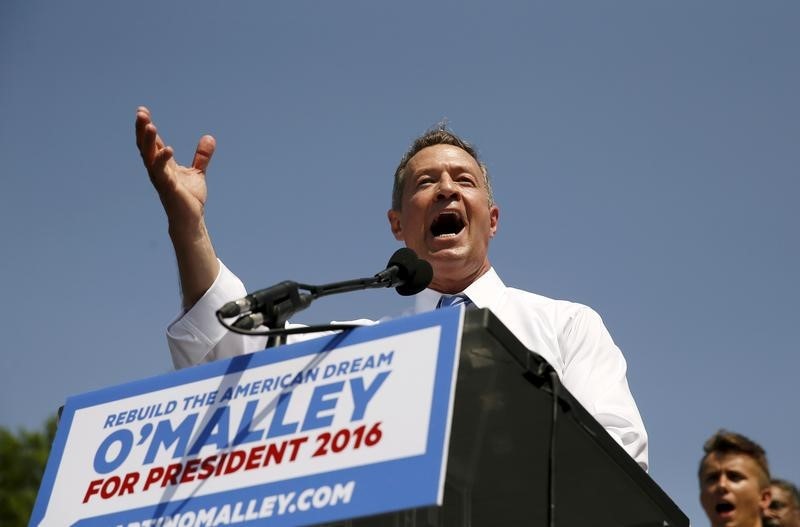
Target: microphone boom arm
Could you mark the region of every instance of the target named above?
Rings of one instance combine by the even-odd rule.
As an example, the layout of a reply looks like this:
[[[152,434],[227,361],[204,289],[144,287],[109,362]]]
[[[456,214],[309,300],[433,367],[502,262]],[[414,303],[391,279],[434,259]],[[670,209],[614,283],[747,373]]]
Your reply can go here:
[[[238,332],[245,332],[262,325],[279,332],[284,329],[286,323],[293,314],[306,308],[316,299],[324,296],[366,289],[395,287],[398,293],[405,296],[415,294],[427,287],[432,278],[432,270],[429,263],[418,258],[411,249],[403,248],[395,252],[384,270],[372,276],[320,285],[303,284],[292,281],[284,281],[267,288],[252,293],[241,299],[226,303],[216,313],[218,319],[225,327]],[[274,339],[271,331],[267,347],[283,343],[281,336]],[[232,325],[225,324],[223,318],[239,317]],[[285,333],[281,335],[285,339]]]

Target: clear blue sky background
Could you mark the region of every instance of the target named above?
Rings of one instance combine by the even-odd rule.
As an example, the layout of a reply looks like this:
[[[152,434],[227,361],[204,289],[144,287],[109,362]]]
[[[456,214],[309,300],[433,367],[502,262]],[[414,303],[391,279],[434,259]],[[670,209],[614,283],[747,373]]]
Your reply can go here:
[[[385,218],[394,166],[413,137],[441,119],[478,145],[493,174],[502,216],[491,259],[509,285],[589,304],[599,311],[628,359],[629,380],[651,436],[651,474],[698,526],[707,524],[697,500],[696,469],[703,441],[720,426],[742,432],[766,446],[775,475],[799,481],[798,356],[800,102],[800,4],[793,1],[741,2],[484,2],[133,2],[12,0],[0,3],[0,226],[2,237],[0,322],[3,336],[0,425],[36,429],[70,395],[166,372],[171,366],[162,330],[179,309],[176,271],[161,206],[144,172],[133,141],[135,107],[149,105],[162,134],[186,163],[201,133],[214,133],[219,143],[209,173],[208,223],[220,257],[254,289],[286,279],[320,283],[375,273],[397,246]],[[301,320],[311,322],[402,312],[407,301],[385,290],[319,301]]]

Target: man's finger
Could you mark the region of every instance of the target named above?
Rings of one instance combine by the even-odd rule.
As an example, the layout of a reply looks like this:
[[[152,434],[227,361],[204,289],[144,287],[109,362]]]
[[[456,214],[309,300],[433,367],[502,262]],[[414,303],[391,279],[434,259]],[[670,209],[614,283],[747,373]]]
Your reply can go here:
[[[148,108],[140,105],[137,109],[136,129],[137,131],[137,145],[139,145],[141,141],[140,137],[146,129],[148,124],[152,124],[154,130],[156,130],[154,144],[159,149],[164,149],[165,144],[161,137],[157,134],[157,130],[152,121],[152,116]]]
[[[172,158],[174,153],[171,147],[167,146],[159,151],[155,156],[149,171],[152,181],[159,187],[167,180],[166,171],[166,165]]]
[[[193,168],[205,172],[216,147],[216,143],[214,137],[210,135],[205,135],[199,140],[192,164]]]
[[[142,157],[146,166],[149,170],[154,161],[157,152],[156,143],[157,131],[155,127],[152,123],[148,122],[144,126],[141,136],[141,143],[139,147]]]
[[[135,119],[135,136],[137,147],[141,152],[142,147],[142,143],[144,132],[144,128],[146,125],[146,119],[142,113],[138,112]]]

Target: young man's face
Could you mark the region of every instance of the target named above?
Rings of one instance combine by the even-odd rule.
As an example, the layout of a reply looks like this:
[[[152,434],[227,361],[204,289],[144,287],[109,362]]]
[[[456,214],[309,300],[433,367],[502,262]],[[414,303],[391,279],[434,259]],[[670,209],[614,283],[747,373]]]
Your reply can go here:
[[[758,464],[749,456],[735,453],[725,454],[711,453],[703,460],[699,477],[700,481],[700,497],[701,503],[713,527],[757,527],[762,525],[761,518],[770,501],[769,485],[764,485],[764,477]]]
[[[446,292],[459,292],[444,290],[460,284],[464,287],[489,269],[488,252],[489,239],[496,233],[499,214],[498,207],[488,205],[489,196],[483,172],[475,159],[463,149],[449,145],[435,145],[421,150],[409,160],[406,166],[401,210],[390,210],[388,214],[393,234],[421,257],[429,261],[434,269],[433,287]]]
[[[777,527],[800,527],[800,504],[795,503],[792,495],[781,487],[772,484],[771,488],[771,500],[765,517],[771,520],[771,525]]]

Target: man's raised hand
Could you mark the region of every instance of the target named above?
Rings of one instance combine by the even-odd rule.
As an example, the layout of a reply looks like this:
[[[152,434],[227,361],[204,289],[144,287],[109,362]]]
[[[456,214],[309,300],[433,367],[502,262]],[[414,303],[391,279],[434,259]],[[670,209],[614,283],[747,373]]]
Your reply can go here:
[[[138,107],[136,117],[136,142],[151,181],[158,193],[167,214],[171,230],[195,229],[202,218],[207,195],[205,173],[215,149],[215,139],[209,135],[202,136],[199,141],[191,166],[182,166],[175,161],[173,148],[166,145],[158,133],[150,112],[146,107]]]

